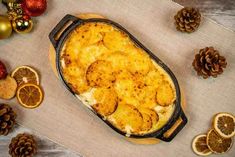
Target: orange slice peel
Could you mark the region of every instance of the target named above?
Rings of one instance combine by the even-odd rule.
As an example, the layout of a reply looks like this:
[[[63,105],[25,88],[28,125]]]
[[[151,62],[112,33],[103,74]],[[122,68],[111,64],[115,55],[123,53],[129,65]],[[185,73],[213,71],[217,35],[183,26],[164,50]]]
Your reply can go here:
[[[39,76],[35,69],[34,69],[31,67],[24,65],[25,66],[20,66],[15,69],[11,74],[11,75],[16,81],[18,85],[18,86],[22,86],[21,85],[26,83],[30,83],[34,84],[39,85],[40,81],[39,80]]]
[[[202,156],[207,156],[211,154],[212,154],[212,153],[208,147],[206,142],[207,136],[204,134],[199,134],[201,135],[197,135],[193,140],[192,144],[192,148],[195,154]]]
[[[29,83],[25,84],[24,84],[18,88],[16,96],[18,101],[22,106],[26,108],[31,109],[38,107],[41,103],[43,99],[43,92],[41,88],[37,85]]]

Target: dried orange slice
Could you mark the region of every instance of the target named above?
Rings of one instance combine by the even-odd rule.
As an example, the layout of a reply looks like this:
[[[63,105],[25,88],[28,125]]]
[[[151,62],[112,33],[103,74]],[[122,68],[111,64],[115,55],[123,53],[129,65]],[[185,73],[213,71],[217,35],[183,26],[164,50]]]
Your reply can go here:
[[[217,134],[215,130],[213,129],[211,129],[207,134],[207,138],[206,142],[209,149],[214,153],[219,154],[227,152],[232,146],[233,142],[232,138],[228,138],[226,139]]]
[[[192,146],[193,151],[198,155],[203,156],[207,156],[211,154],[212,153],[208,147],[206,143],[206,139],[207,139],[205,134],[201,134],[199,135],[198,135],[193,139]]]
[[[235,118],[232,114],[226,113],[219,113],[215,115],[213,119],[213,126],[215,130],[218,134],[224,138],[230,138],[234,136],[235,134]]]
[[[17,98],[19,102],[23,107],[28,108],[34,108],[38,107],[41,103],[43,99],[43,94],[42,89],[38,86],[34,84],[24,84],[18,88],[17,93]]]
[[[16,81],[18,85],[19,86],[26,83],[30,83],[34,84],[39,85],[39,77],[37,72],[32,68],[28,66],[21,66],[19,67],[18,67],[13,71],[11,75]]]

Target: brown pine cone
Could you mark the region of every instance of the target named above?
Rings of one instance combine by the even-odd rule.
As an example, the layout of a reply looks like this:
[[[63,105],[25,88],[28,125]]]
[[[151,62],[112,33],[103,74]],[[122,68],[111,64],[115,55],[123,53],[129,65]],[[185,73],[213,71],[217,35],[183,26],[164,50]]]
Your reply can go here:
[[[220,56],[219,52],[212,47],[205,47],[205,48],[200,50],[198,54],[195,55],[195,58],[192,64],[194,68],[197,72],[198,75],[201,76],[206,79],[207,78],[211,76],[214,77],[218,77],[216,76],[223,73],[223,68],[226,68],[227,63],[225,57],[221,56]]]
[[[6,104],[0,104],[0,135],[5,135],[5,136],[13,129],[15,122],[16,118],[16,114],[10,106]]]
[[[186,7],[177,12],[177,13],[174,17],[175,21],[176,29],[182,32],[186,32],[189,33],[193,32],[199,27],[201,20],[201,15],[198,9],[190,7]]]
[[[11,140],[11,142],[9,146],[9,154],[13,157],[32,157],[36,154],[37,150],[37,144],[33,136],[25,133],[21,134],[19,134]]]

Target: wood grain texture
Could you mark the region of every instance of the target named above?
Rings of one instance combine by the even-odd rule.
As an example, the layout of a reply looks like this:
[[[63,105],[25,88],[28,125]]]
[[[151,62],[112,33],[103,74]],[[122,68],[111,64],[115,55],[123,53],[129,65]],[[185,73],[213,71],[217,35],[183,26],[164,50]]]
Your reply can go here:
[[[214,20],[219,24],[223,25],[226,27],[235,31],[235,1],[233,0],[172,0],[184,6],[191,6],[199,8],[203,15],[210,18]]]
[[[235,1],[233,0],[228,0],[224,1],[220,0],[190,0],[192,1],[186,0],[173,0],[176,2],[182,5],[187,6],[194,6],[200,8],[201,11],[204,16],[208,17],[225,26],[235,31]],[[16,134],[24,132],[28,132],[33,134],[36,135],[37,140],[39,145],[39,151],[36,157],[80,157],[81,155],[74,153],[73,152],[62,147],[52,142],[46,138],[37,134],[37,133],[20,126],[16,126],[16,127],[13,133],[6,137],[0,137],[0,156],[3,157],[8,157],[8,146],[10,142],[10,139],[16,135]],[[0,13],[4,13],[3,7],[1,5],[0,8]]]
[[[0,157],[9,157],[8,152],[8,147],[10,143],[12,138],[16,136],[17,134],[26,132],[31,134],[34,135],[38,145],[38,152],[36,156],[37,157],[82,157],[82,155],[80,155],[59,145],[42,136],[38,135],[35,131],[34,133],[33,131],[18,125],[16,125],[13,132],[8,135],[9,136],[4,137],[0,137]]]

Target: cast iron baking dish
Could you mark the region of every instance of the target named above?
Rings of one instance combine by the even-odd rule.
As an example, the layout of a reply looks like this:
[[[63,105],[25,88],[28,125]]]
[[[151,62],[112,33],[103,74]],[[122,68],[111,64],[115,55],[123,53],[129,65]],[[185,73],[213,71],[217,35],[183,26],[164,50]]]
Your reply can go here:
[[[162,67],[172,80],[175,87],[176,93],[175,108],[173,113],[171,117],[167,123],[160,129],[150,133],[142,135],[135,135],[131,134],[130,137],[133,138],[157,138],[167,142],[171,141],[180,131],[186,124],[187,123],[187,119],[182,109],[181,104],[181,95],[179,85],[177,80],[172,71],[156,56],[142,44],[132,35],[124,28],[120,25],[119,24],[107,19],[96,18],[90,19],[80,19],[74,16],[70,15],[66,15],[55,27],[51,32],[49,35],[50,40],[56,51],[56,65],[59,76],[62,82],[69,91],[76,97],[76,93],[73,92],[64,79],[61,66],[60,59],[60,54],[62,50],[64,44],[70,33],[77,27],[82,24],[92,22],[102,22],[111,25],[116,28],[127,34],[132,41],[138,46],[144,50],[158,65]],[[181,119],[180,123],[169,136],[164,136],[164,132],[165,133],[180,119]],[[99,117],[114,130],[124,136],[127,134],[123,132],[116,128],[109,122],[104,120],[99,116],[97,117]]]

